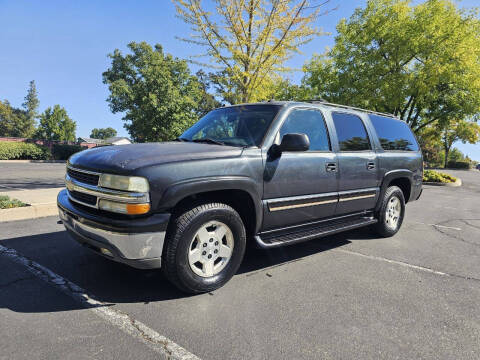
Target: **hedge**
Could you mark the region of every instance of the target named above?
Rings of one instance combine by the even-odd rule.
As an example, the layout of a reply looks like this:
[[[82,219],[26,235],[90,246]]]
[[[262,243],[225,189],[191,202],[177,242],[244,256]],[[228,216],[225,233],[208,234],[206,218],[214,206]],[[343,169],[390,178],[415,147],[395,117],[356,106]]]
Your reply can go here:
[[[54,144],[52,148],[52,154],[54,159],[57,160],[68,160],[69,157],[75,153],[83,150],[87,148],[77,145],[72,145]]]
[[[429,182],[450,183],[454,183],[457,179],[454,177],[445,173],[438,172],[433,170],[424,170],[423,178],[423,182]]]
[[[0,142],[0,160],[13,160],[17,159],[34,160],[47,160],[51,158],[51,153],[48,147],[37,145],[32,143],[16,142]]]
[[[467,161],[449,161],[447,164],[447,168],[460,169],[470,169],[471,164]]]

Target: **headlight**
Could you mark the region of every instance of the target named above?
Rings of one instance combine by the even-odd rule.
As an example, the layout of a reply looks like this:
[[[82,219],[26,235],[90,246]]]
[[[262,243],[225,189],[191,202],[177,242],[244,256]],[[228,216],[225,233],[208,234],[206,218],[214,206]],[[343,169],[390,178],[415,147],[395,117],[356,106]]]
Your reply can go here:
[[[147,213],[150,209],[150,204],[148,203],[135,204],[129,203],[124,203],[101,199],[99,202],[99,208],[103,210],[113,212],[126,214],[133,215],[138,215]]]
[[[99,182],[100,186],[113,189],[137,192],[149,192],[149,186],[148,182],[145,178],[141,177],[135,177],[115,175],[105,174],[101,174]]]

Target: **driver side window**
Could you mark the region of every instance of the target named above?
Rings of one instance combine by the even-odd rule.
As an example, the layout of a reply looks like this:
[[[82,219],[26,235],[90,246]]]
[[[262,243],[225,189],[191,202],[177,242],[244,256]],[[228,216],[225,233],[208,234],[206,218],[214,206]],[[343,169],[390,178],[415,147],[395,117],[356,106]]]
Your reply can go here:
[[[284,135],[290,133],[300,133],[305,134],[308,136],[310,143],[309,151],[330,151],[330,145],[328,133],[323,116],[320,111],[312,109],[294,109],[288,116],[281,128],[278,135],[277,142],[280,143]]]

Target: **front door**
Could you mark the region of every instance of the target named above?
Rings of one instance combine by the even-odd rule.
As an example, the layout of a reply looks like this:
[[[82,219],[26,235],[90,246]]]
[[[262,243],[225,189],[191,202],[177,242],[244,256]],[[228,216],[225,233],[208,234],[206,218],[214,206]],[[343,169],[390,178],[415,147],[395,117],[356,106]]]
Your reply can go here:
[[[364,210],[369,210],[374,208],[378,194],[378,160],[367,132],[365,125],[360,117],[353,114],[341,112],[332,112],[332,117],[338,141],[339,152],[337,152],[339,168],[339,180],[338,184],[339,198],[339,202],[336,211],[337,215],[347,214]]]
[[[332,150],[325,120],[320,110],[312,108],[293,108],[288,115],[276,137],[275,143],[280,145],[283,135],[290,133],[302,133],[308,136],[310,143],[309,151],[299,152],[284,152],[275,158],[265,155],[264,160],[265,165],[264,174],[264,217],[263,230],[286,227],[334,215],[337,201],[337,156]]]

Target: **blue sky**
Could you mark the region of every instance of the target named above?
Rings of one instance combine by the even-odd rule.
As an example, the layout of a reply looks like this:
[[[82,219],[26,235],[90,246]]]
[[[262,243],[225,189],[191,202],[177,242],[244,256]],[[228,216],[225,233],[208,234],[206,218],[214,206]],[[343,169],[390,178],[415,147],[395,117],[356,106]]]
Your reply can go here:
[[[183,59],[200,52],[190,45],[177,40],[175,36],[188,37],[190,29],[176,17],[174,7],[170,0],[116,1],[111,0],[93,1],[68,1],[52,0],[44,1],[0,0],[0,45],[0,99],[7,99],[15,106],[20,106],[26,93],[29,81],[36,80],[41,110],[59,103],[77,123],[77,136],[89,136],[91,128],[112,126],[122,135],[128,135],[123,128],[122,114],[111,114],[107,103],[108,89],[102,82],[101,74],[110,64],[107,55],[116,48],[123,50],[130,41],[146,41],[151,44],[160,43],[165,51]],[[364,4],[365,0],[331,0],[329,7],[339,8],[318,20],[318,25],[333,35],[317,38],[303,48],[303,53],[291,60],[291,66],[298,68],[314,53],[321,53],[334,42],[335,26],[341,18],[349,17],[355,8]],[[458,144],[459,148],[473,158],[480,161],[480,144],[472,145]],[[459,5],[467,7],[478,6],[478,0],[462,0]],[[301,73],[295,73],[290,77],[297,82],[301,77]],[[197,70],[197,66],[192,66],[193,71]]]

